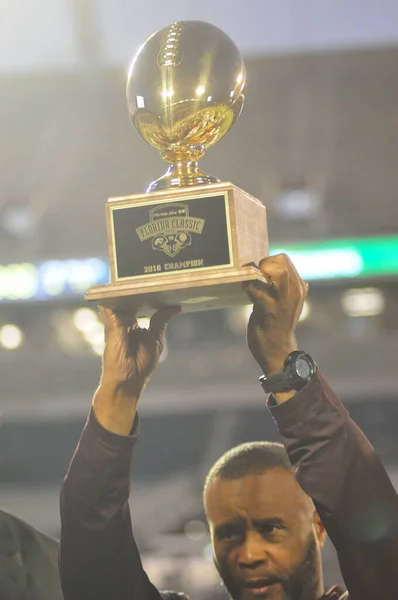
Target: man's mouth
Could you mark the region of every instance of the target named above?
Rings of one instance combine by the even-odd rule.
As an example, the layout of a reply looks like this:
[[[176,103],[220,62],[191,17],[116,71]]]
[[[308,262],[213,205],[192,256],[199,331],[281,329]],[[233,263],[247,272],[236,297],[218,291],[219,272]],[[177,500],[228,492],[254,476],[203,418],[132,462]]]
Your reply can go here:
[[[252,595],[257,596],[261,596],[266,594],[274,584],[279,583],[279,580],[275,578],[270,579],[255,579],[243,582],[243,587],[247,590],[249,590]]]

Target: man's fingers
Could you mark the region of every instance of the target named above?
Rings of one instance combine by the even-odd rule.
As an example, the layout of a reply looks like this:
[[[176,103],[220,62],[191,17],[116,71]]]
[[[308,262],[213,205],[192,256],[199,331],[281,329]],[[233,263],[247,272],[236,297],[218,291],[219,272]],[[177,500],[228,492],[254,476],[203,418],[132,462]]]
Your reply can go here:
[[[262,304],[266,299],[275,295],[275,290],[273,285],[263,282],[259,280],[243,282],[243,288],[247,294],[250,300],[254,304]]]
[[[107,328],[111,327],[114,322],[115,318],[113,309],[103,306],[99,305],[98,308],[101,318],[105,328]]]
[[[105,325],[112,326],[126,326],[134,324],[136,321],[136,310],[128,310],[114,309],[104,306],[99,306],[99,311],[103,321]]]
[[[99,306],[99,311],[104,325],[105,335],[105,339],[107,339],[109,334],[116,331],[125,330],[129,327],[137,325],[136,310],[131,311],[127,311],[115,310],[111,308],[103,306]]]
[[[157,338],[161,337],[165,333],[166,326],[169,320],[174,317],[181,313],[181,307],[166,307],[159,310],[151,317],[149,329]]]
[[[273,256],[260,260],[260,270],[263,276],[269,279],[280,293],[282,296],[289,294],[289,282],[293,274],[294,278],[297,274],[294,266],[288,256],[283,254]]]
[[[274,283],[271,278],[264,273],[260,271],[259,265],[253,262],[242,265],[245,266],[251,266],[256,268],[263,277],[267,279],[268,283],[263,282],[259,280],[254,280],[248,281],[243,283],[243,289],[247,294],[251,302],[254,303],[264,298],[264,294],[271,294],[271,291],[274,286]]]
[[[254,267],[258,269],[259,269],[259,265],[252,261],[253,262],[246,263],[241,266],[245,267]]]
[[[305,298],[308,292],[308,284],[302,280],[295,266],[289,257],[284,253],[261,259],[259,266],[262,275],[270,280],[276,288],[281,296],[288,296],[292,288],[296,287],[302,290]]]
[[[262,259],[259,264],[259,270],[262,276],[266,279],[266,283],[258,280],[246,282],[243,287],[252,303],[256,304],[257,308],[268,311],[270,304],[270,299],[281,301],[290,297],[296,297],[297,291],[302,297],[302,301],[306,298],[308,291],[308,284],[301,279],[295,267],[289,257],[285,254],[279,254]]]

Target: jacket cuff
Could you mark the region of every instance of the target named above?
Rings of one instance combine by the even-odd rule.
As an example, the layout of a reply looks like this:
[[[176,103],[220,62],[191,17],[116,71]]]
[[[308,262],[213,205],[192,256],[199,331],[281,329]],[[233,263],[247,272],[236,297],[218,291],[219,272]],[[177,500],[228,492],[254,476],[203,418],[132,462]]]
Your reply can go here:
[[[268,399],[267,405],[282,435],[289,437],[293,436],[302,439],[314,436],[314,431],[320,432],[324,426],[329,429],[332,422],[336,429],[349,419],[349,413],[333,392],[319,369],[312,380],[307,384],[291,398],[285,402],[278,405],[272,397]]]
[[[119,450],[129,449],[133,448],[140,434],[140,420],[137,412],[135,418],[131,431],[129,435],[123,435],[117,434],[106,429],[100,424],[94,412],[93,408],[91,408],[87,420],[86,429],[90,430],[94,437],[104,445]]]

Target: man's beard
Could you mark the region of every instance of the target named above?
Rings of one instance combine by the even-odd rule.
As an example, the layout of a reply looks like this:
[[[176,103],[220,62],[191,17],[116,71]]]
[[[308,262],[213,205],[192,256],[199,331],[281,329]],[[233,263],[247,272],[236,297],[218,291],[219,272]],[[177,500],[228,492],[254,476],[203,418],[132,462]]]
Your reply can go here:
[[[282,600],[313,600],[315,591],[317,587],[319,575],[318,565],[317,546],[315,536],[311,535],[308,548],[304,558],[294,571],[287,575],[283,575],[277,572],[272,572],[265,574],[261,573],[261,578],[273,580],[277,581],[283,590]],[[229,568],[224,564],[218,565],[215,560],[215,565],[222,579],[224,585],[233,600],[241,600],[243,589],[242,584],[234,579]]]

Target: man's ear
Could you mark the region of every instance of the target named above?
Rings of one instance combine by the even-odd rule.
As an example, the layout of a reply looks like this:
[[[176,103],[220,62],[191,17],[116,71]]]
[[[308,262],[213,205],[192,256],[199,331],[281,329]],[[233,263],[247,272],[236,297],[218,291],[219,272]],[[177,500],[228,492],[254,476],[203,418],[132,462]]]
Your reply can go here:
[[[327,536],[325,528],[317,511],[315,509],[313,517],[313,526],[316,536],[316,537],[321,548],[323,547]]]

